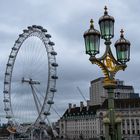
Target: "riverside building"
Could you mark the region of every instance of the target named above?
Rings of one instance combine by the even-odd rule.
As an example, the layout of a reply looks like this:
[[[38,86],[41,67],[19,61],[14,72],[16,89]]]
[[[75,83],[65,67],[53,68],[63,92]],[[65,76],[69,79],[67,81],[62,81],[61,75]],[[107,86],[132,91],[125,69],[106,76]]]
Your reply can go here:
[[[68,108],[60,119],[59,122],[59,126],[60,130],[59,134],[60,138],[64,138],[73,140],[74,139],[78,140],[79,139],[88,139],[86,140],[93,139],[103,139],[105,135],[105,130],[103,122],[103,119],[107,112],[108,105],[106,98],[107,98],[106,93],[103,89],[99,89],[100,95],[105,95],[105,96],[104,100],[99,100],[102,99],[99,95],[97,100],[102,102],[96,102],[96,104],[91,104],[91,100],[94,101],[94,99],[90,97],[90,99],[85,106],[83,102],[80,102],[80,106],[78,107],[74,104],[73,106],[70,102]],[[123,81],[118,81],[118,87],[115,91],[116,95],[115,94],[115,107],[116,115],[120,115],[120,116],[122,120],[121,124],[122,138],[126,140],[140,140],[140,100],[139,95],[134,93],[134,90],[132,86],[128,86],[124,85]],[[94,87],[93,84],[101,85],[99,83],[104,79],[100,78],[99,79],[93,80],[91,83],[92,90],[90,90],[90,95],[95,93],[96,92],[93,92]],[[103,88],[103,86],[101,87],[99,88]],[[96,89],[98,92],[97,88]]]

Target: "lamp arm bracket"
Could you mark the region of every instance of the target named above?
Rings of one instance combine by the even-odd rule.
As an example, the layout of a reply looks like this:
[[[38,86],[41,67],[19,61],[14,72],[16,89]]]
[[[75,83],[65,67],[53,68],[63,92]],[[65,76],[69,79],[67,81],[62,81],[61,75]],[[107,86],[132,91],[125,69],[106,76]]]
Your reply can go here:
[[[98,58],[100,61],[105,59],[107,54],[109,53],[111,49],[110,50],[110,46],[106,46],[106,49],[103,55],[99,58]]]
[[[123,64],[117,61],[113,55],[113,54],[110,47],[111,43],[111,41],[110,40],[106,40],[105,42],[106,48],[105,53],[99,58],[94,57],[96,56],[91,56],[89,60],[90,60],[92,64],[94,64],[98,65],[101,69],[105,77],[104,82],[104,87],[108,87],[107,88],[111,85],[113,87],[115,87],[116,83],[115,78],[116,73],[120,70],[125,70],[126,66],[127,68],[126,64]]]
[[[108,54],[110,56],[114,63],[116,63],[118,66],[120,64],[115,58],[112,53],[110,46],[111,45],[106,45],[106,49],[104,54],[103,55],[103,56],[99,57],[101,58],[98,58],[100,61],[105,59],[107,56]]]
[[[109,46],[106,52],[103,57],[99,58],[94,57],[96,56],[91,56],[89,60],[90,60],[92,64],[94,64],[98,65],[101,69],[105,77],[104,83],[107,85],[111,84],[112,85],[116,85],[115,77],[116,73],[120,70],[125,70],[126,67],[127,66],[118,62],[117,61],[112,54],[110,47]]]
[[[92,64],[94,64],[98,65],[101,69],[105,76],[105,77],[109,77],[109,72],[107,68],[101,60],[93,56],[89,58],[91,59],[88,60],[90,60]]]

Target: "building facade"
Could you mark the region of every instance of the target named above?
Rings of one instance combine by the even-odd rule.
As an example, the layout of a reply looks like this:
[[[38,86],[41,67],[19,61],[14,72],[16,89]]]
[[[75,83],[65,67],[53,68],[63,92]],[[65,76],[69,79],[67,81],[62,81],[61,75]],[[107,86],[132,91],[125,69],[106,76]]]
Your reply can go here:
[[[107,111],[107,100],[105,100],[102,105],[84,106],[82,102],[80,103],[80,107],[73,106],[69,103],[69,107],[59,121],[60,132],[59,133],[60,138],[71,139],[88,139],[86,140],[93,139],[103,139],[105,134],[103,119]],[[140,140],[140,98],[134,99],[130,98],[132,99],[116,99],[115,102],[116,114],[121,114],[122,123],[121,124],[122,137],[126,140]]]
[[[95,128],[100,125],[96,115],[97,115],[96,112],[97,108],[99,108],[99,106],[83,106],[83,102],[79,103],[81,104],[80,107],[74,107],[76,106],[71,107],[70,103],[69,106],[69,108],[67,110],[59,121],[60,133],[60,138],[71,139],[87,139],[94,138],[95,136],[100,134],[99,129]]]
[[[105,100],[105,98],[106,100],[108,96],[107,91],[105,88],[104,90],[103,83],[104,78],[102,77],[99,78],[92,81],[91,82],[90,89],[89,87],[90,93],[90,105],[96,105],[100,104],[101,105]],[[122,99],[133,98],[138,98],[139,96],[139,94],[135,93],[134,94],[134,90],[133,86],[127,85],[124,84],[124,81],[117,80],[117,86],[115,90],[114,89],[115,94],[115,98],[117,99],[121,99],[124,98]]]

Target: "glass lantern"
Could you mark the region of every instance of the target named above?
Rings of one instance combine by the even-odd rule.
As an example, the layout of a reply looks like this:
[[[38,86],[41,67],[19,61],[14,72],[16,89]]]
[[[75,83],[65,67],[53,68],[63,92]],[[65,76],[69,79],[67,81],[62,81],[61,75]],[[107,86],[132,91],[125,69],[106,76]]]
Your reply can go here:
[[[120,39],[116,41],[115,46],[116,50],[117,58],[118,61],[124,64],[130,60],[130,42],[124,38],[123,31],[124,30],[121,30],[121,34]]]
[[[106,5],[104,9],[105,9],[104,15],[99,19],[100,30],[101,32],[101,38],[107,40],[109,40],[114,37],[114,23],[115,21],[113,17],[108,15],[107,9]]]
[[[93,22],[92,18],[90,22],[91,23],[90,27],[91,28],[84,33],[85,46],[86,54],[89,54],[90,56],[94,56],[99,53],[100,39],[100,32],[98,30],[94,29]]]

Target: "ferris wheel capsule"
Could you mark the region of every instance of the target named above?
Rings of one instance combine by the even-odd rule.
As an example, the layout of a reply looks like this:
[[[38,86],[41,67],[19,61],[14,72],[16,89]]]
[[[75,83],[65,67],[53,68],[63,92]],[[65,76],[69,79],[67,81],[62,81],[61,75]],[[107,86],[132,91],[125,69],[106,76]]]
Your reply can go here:
[[[9,102],[9,100],[8,99],[4,99],[3,102]]]
[[[47,103],[50,104],[54,104],[54,101],[50,100],[49,99]]]
[[[42,29],[42,32],[46,33],[48,31],[46,29]]]
[[[58,79],[58,76],[54,75],[50,77],[53,79]]]
[[[48,38],[51,38],[51,35],[49,34],[44,35]]]
[[[51,55],[57,55],[57,54],[54,50],[53,52],[52,50]]]
[[[50,64],[54,67],[58,67],[58,65],[59,64],[55,63]]]
[[[25,33],[29,33],[29,30],[25,29],[22,31]]]
[[[50,41],[48,44],[52,46],[56,45],[55,44],[55,43]]]
[[[31,30],[33,29],[32,26],[28,26],[28,29]]]
[[[33,28],[37,28],[37,25],[32,25]]]
[[[49,116],[50,114],[50,112],[44,112],[45,117],[46,116]]]

